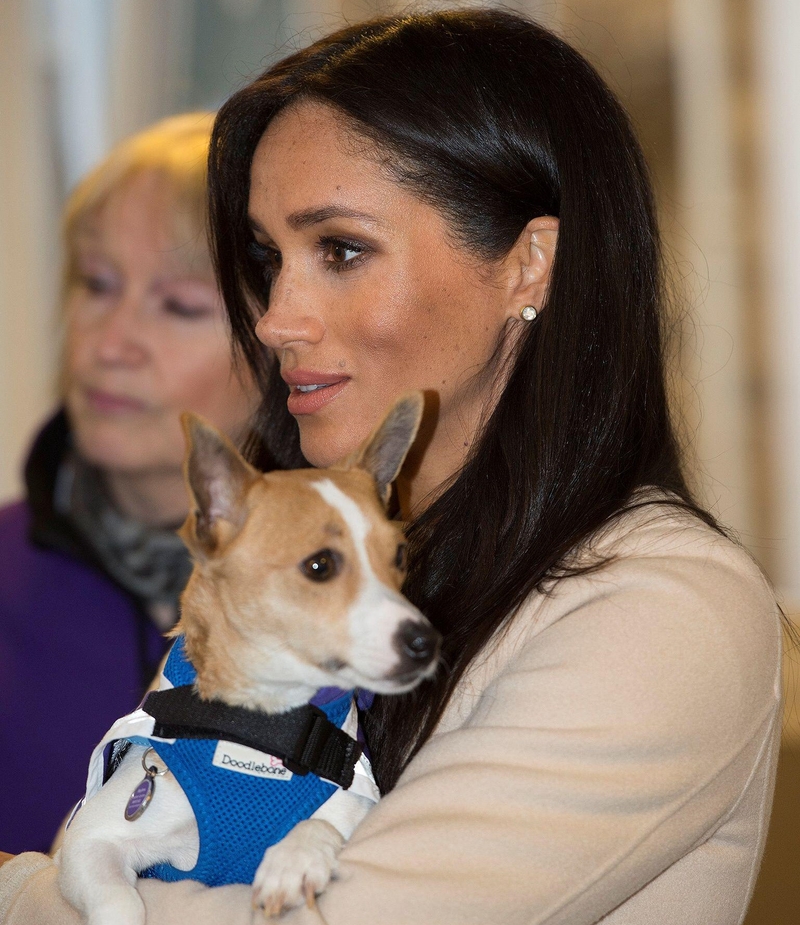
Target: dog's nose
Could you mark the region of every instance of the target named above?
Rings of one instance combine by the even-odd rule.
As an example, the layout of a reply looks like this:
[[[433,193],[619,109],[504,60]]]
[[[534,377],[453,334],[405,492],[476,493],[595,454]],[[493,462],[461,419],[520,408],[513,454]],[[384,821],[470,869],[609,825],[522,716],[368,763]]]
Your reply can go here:
[[[395,646],[400,656],[400,663],[393,674],[401,675],[418,670],[428,665],[438,657],[441,640],[441,635],[429,623],[420,621],[406,620],[400,625],[395,638]]]

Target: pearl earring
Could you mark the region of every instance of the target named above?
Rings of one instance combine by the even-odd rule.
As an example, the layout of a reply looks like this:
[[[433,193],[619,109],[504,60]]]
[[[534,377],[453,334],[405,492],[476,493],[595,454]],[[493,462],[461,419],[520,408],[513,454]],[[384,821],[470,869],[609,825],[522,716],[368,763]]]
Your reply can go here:
[[[531,305],[525,305],[520,311],[520,315],[523,320],[529,322],[534,321],[536,318],[538,313],[535,307]]]

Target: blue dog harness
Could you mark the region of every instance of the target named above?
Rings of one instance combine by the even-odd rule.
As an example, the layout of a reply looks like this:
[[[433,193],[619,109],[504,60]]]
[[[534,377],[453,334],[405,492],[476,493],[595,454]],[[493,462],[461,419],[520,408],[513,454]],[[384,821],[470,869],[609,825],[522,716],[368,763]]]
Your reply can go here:
[[[103,743],[113,741],[114,729],[133,717],[127,741],[153,748],[172,773],[189,800],[198,825],[200,850],[195,868],[184,872],[169,864],[158,864],[141,875],[168,881],[192,879],[210,886],[251,882],[267,848],[281,840],[298,822],[308,818],[331,797],[339,785],[296,765],[239,742],[218,738],[172,738],[169,727],[148,715],[149,697],[138,711],[113,726]],[[197,673],[186,656],[183,637],[178,637],[164,666],[161,697],[190,691]],[[356,710],[353,693],[324,688],[311,701],[337,729],[353,724],[352,712]],[[377,801],[377,792],[368,762],[361,756],[356,767],[354,791]],[[151,728],[146,734],[136,734],[135,724],[147,719]],[[356,757],[361,749],[348,737]],[[351,765],[346,786],[354,779]],[[87,796],[91,795],[92,770]]]

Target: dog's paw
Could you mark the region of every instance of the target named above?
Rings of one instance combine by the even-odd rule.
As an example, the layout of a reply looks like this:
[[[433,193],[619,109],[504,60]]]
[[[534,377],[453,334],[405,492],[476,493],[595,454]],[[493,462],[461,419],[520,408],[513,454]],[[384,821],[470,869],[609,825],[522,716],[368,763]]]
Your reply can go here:
[[[343,837],[331,824],[322,820],[308,819],[297,824],[282,841],[267,849],[256,873],[253,885],[253,905],[256,912],[265,916],[279,915],[282,910],[298,906],[304,901],[313,906],[314,897],[325,888],[336,868],[338,853],[343,843]]]

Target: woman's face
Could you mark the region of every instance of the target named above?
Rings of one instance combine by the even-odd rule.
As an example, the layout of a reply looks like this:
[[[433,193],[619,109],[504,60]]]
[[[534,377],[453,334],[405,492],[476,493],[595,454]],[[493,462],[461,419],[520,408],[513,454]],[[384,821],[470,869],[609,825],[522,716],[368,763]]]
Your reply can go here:
[[[305,101],[277,115],[263,136],[253,158],[249,210],[258,253],[271,277],[270,305],[256,327],[259,338],[278,353],[282,376],[292,389],[287,406],[298,422],[303,452],[312,465],[327,466],[351,452],[369,433],[394,399],[409,389],[422,389],[437,396],[431,404],[435,420],[425,460],[431,471],[431,489],[460,466],[482,414],[496,389],[487,370],[507,320],[521,306],[510,306],[510,287],[501,268],[488,266],[455,243],[441,214],[387,174],[376,149],[366,139],[348,134],[343,118],[326,104]]]
[[[108,471],[133,475],[166,474],[181,467],[185,445],[178,415],[185,410],[195,410],[235,438],[240,435],[255,404],[252,385],[234,374],[223,309],[203,241],[176,242],[172,219],[176,206],[167,182],[154,173],[140,173],[110,195],[83,223],[75,240],[76,278],[67,296],[64,377],[67,410],[79,448],[87,459]]]

